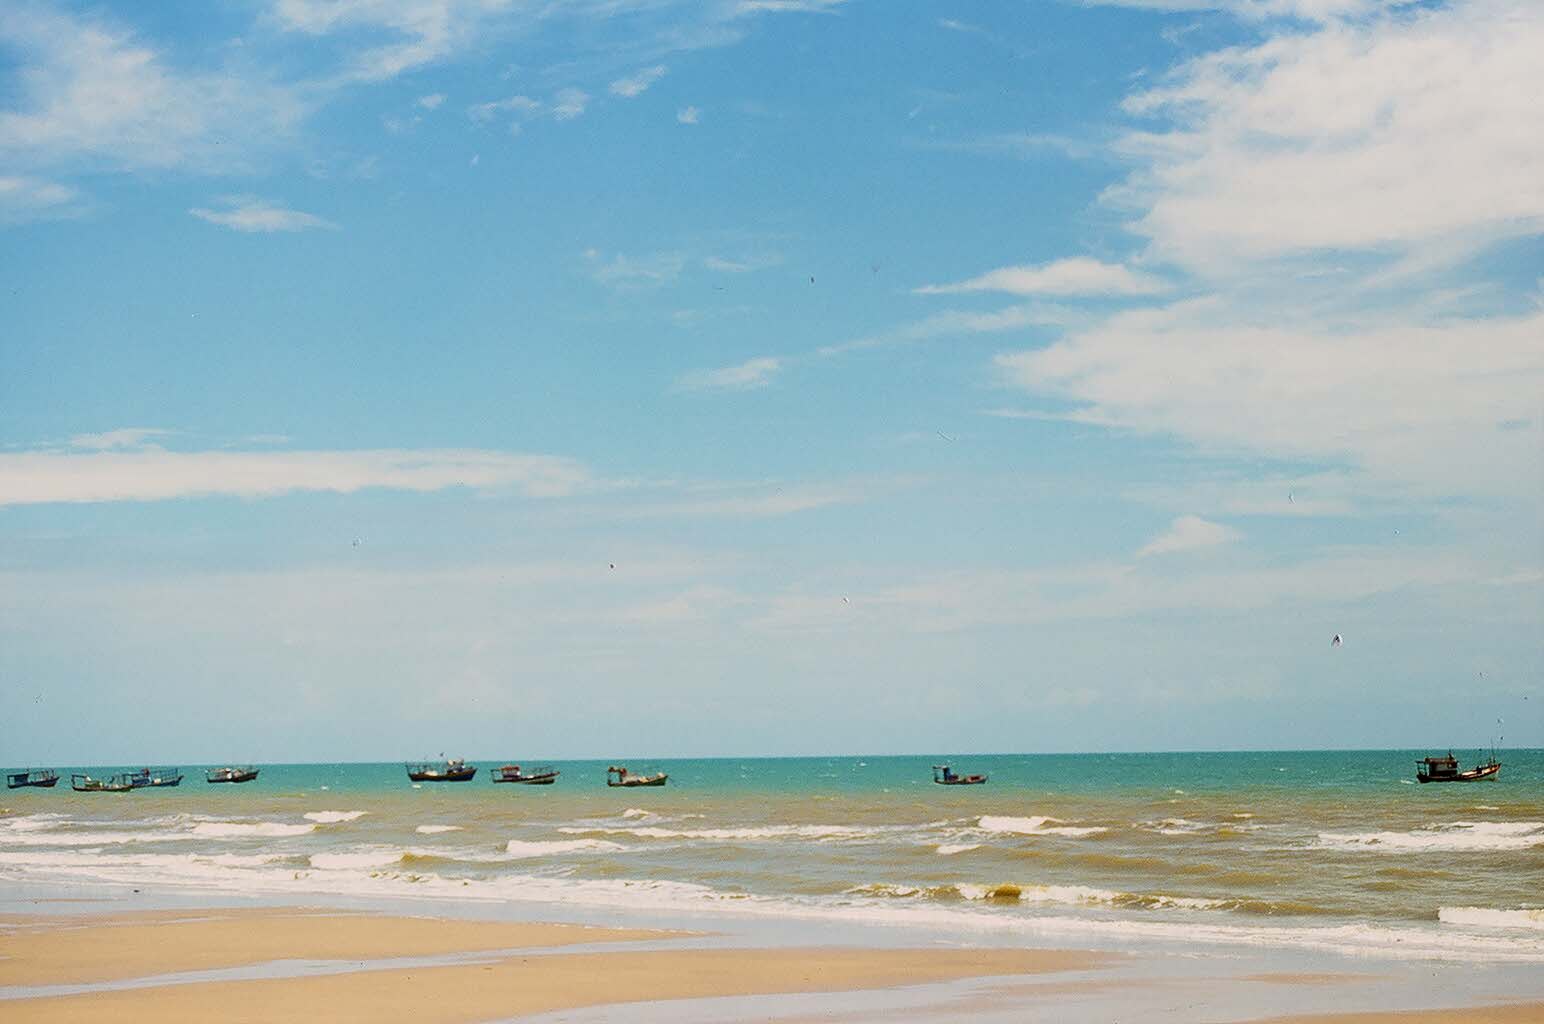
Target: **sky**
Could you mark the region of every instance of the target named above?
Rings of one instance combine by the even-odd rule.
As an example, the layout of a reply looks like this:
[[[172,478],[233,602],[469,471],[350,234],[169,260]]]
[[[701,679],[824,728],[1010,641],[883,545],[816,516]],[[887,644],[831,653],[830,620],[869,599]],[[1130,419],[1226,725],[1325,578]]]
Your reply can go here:
[[[265,0],[142,4],[10,0],[0,18],[0,763],[386,760],[446,750],[481,757],[733,756],[917,752],[1544,746],[1544,62],[1544,6],[1532,0],[1004,0],[966,4],[880,0]]]

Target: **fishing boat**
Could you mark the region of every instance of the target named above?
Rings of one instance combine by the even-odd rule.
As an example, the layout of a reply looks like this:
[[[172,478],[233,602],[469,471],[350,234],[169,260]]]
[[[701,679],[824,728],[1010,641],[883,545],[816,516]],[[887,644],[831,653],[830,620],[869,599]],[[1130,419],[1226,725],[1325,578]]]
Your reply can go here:
[[[102,779],[83,774],[73,774],[71,778],[72,789],[78,792],[128,792],[136,788],[132,782],[130,776],[121,774]]]
[[[181,784],[183,776],[179,769],[166,767],[160,768],[144,768],[128,773],[127,777],[133,788],[144,788],[175,787]]]
[[[1498,774],[1502,766],[1493,752],[1487,761],[1472,768],[1461,770],[1458,762],[1450,750],[1446,756],[1427,757],[1416,762],[1417,768],[1417,779],[1418,783],[1441,782],[1464,782],[1495,778]]]
[[[971,774],[962,776],[955,773],[949,765],[933,765],[933,783],[943,785],[974,785],[983,784],[988,781],[988,776],[981,774]]]
[[[252,767],[223,767],[206,769],[206,783],[243,783],[255,780],[258,776],[260,769]]]
[[[639,775],[631,774],[626,767],[618,766],[610,766],[607,770],[607,779],[606,783],[608,787],[623,787],[627,788],[664,786],[668,778],[667,773],[661,771],[653,774]]]
[[[512,783],[534,785],[552,785],[561,773],[550,766],[539,766],[526,771],[519,765],[503,765],[493,770],[492,783]]]
[[[27,770],[7,774],[7,789],[14,789],[26,787],[47,788],[53,788],[59,780],[59,776],[57,772],[50,769],[42,770]]]
[[[442,762],[422,762],[405,764],[409,780],[416,782],[462,782],[471,780],[476,775],[477,767],[465,764],[464,759],[449,759]]]

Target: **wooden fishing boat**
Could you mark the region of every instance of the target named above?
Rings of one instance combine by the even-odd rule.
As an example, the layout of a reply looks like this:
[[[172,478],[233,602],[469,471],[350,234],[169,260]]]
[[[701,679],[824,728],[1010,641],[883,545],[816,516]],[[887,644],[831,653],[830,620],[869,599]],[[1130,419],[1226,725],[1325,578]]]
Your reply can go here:
[[[943,785],[974,785],[983,784],[988,781],[988,776],[981,774],[971,774],[962,776],[953,772],[951,765],[933,765],[933,783]]]
[[[610,766],[607,770],[607,786],[628,788],[665,786],[669,775],[664,772],[642,775],[632,775],[626,767],[616,766]]]
[[[258,776],[260,769],[252,767],[223,767],[206,769],[206,783],[243,783],[255,780]]]
[[[1488,761],[1468,769],[1460,769],[1459,763],[1450,750],[1446,756],[1428,757],[1416,762],[1417,768],[1417,779],[1418,783],[1441,782],[1465,782],[1496,778],[1502,766],[1493,753]]]
[[[550,766],[539,766],[525,772],[520,765],[504,765],[494,769],[491,779],[493,783],[511,783],[533,785],[552,785],[561,773]]]
[[[144,788],[177,787],[184,777],[178,768],[162,767],[160,768],[144,768],[128,773],[127,777],[133,788]]]
[[[405,764],[409,779],[415,782],[462,782],[471,780],[476,775],[477,767],[465,764],[463,759],[449,759],[442,762],[425,762]]]
[[[71,778],[72,789],[78,792],[128,792],[136,788],[128,775],[118,774],[105,779],[100,779],[84,774],[74,774]]]
[[[59,776],[57,772],[50,769],[42,770],[27,770],[7,774],[7,789],[14,789],[26,787],[45,788],[53,788],[59,780]]]

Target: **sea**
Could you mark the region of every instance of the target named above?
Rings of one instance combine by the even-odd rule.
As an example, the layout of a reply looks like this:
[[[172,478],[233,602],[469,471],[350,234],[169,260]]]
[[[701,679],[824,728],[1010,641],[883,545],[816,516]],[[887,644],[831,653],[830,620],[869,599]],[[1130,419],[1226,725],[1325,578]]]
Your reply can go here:
[[[1489,782],[1416,785],[1414,762],[1429,750],[1041,755],[946,755],[632,760],[633,772],[668,771],[664,788],[606,788],[606,761],[559,761],[555,786],[491,785],[492,759],[466,783],[412,783],[401,763],[271,764],[249,785],[207,785],[202,766],[184,766],[181,786],[117,794],[71,792],[70,772],[106,775],[135,766],[62,767],[59,787],[0,794],[0,901],[15,908],[27,898],[155,892],[201,901],[244,899],[323,905],[343,901],[489,909],[533,919],[679,920],[702,924],[767,921],[786,929],[822,922],[963,941],[1059,946],[1301,950],[1386,960],[1544,965],[1544,750],[1503,750],[1501,776]],[[933,785],[932,764],[990,776],[984,786]]]

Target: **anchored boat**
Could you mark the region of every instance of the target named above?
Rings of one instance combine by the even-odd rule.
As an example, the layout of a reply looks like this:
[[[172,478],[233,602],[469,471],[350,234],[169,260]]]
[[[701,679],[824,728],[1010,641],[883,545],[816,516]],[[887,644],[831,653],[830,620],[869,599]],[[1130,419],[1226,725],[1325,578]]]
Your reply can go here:
[[[127,777],[131,784],[132,788],[158,787],[175,787],[181,784],[183,777],[180,769],[165,767],[159,768],[142,768],[136,771],[128,773]]]
[[[471,780],[476,775],[477,767],[465,764],[463,759],[458,758],[437,762],[406,763],[405,767],[410,780],[416,782],[462,782]]]
[[[59,780],[59,776],[57,772],[50,769],[42,770],[28,770],[7,774],[7,789],[14,789],[26,787],[47,788],[53,788]]]
[[[1417,768],[1417,781],[1420,783],[1457,781],[1462,782],[1490,779],[1497,776],[1502,766],[1493,753],[1489,760],[1473,768],[1461,770],[1458,762],[1450,750],[1446,756],[1428,757],[1416,762]]]
[[[78,792],[129,792],[135,788],[129,776],[123,774],[115,775],[105,779],[100,779],[84,774],[74,774],[71,778],[72,789]]]
[[[223,767],[206,769],[206,783],[243,783],[255,780],[258,776],[260,769],[252,767]]]
[[[631,774],[627,768],[622,766],[610,766],[607,770],[607,787],[623,787],[628,788],[665,786],[669,775],[663,771],[652,774],[638,775]]]
[[[492,783],[512,783],[532,785],[552,785],[561,773],[550,766],[539,766],[526,771],[519,765],[503,765],[493,770]]]
[[[933,765],[933,783],[943,785],[972,785],[983,784],[988,781],[988,776],[981,774],[971,774],[962,776],[953,772],[951,765]]]

